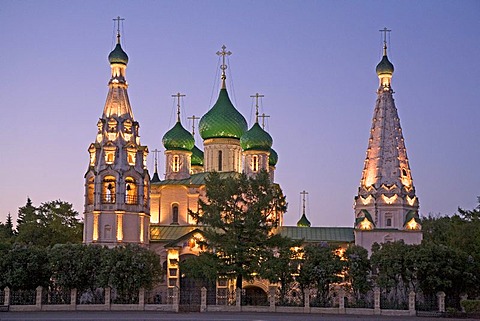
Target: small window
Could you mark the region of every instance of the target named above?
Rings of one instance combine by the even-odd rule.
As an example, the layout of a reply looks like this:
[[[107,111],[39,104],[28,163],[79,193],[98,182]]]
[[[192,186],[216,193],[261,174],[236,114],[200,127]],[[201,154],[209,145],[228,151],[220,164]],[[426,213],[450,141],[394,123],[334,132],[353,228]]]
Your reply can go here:
[[[126,187],[125,200],[126,204],[134,205],[137,204],[137,190],[136,186],[135,181],[132,177],[127,177],[126,180],[126,184],[125,189]]]
[[[178,155],[174,155],[173,157],[172,164],[172,171],[175,172],[179,172],[180,168],[180,157]]]
[[[402,174],[403,176],[407,176],[407,171],[404,169],[402,169]]]
[[[178,215],[179,217],[178,204],[177,206],[176,204],[172,206],[172,223],[170,224],[174,225],[178,225]]]
[[[257,172],[258,170],[259,165],[258,167],[259,160],[258,162],[258,156],[256,155],[255,154],[252,158],[252,170],[253,172]]]
[[[223,155],[222,151],[218,151],[218,171],[222,171],[223,159],[222,160]]]
[[[387,227],[391,227],[392,225],[392,218],[387,218],[386,221],[386,225]]]
[[[115,192],[116,194],[115,185],[115,177],[111,176],[106,176],[103,181],[102,202],[104,203],[111,204],[115,203]]]
[[[88,179],[87,190],[87,205],[93,205],[94,201],[94,177],[92,177]]]

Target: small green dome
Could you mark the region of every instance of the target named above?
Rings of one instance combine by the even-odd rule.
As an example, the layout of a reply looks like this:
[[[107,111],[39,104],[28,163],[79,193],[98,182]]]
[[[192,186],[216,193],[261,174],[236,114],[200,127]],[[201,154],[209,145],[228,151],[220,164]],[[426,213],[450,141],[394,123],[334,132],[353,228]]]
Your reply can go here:
[[[243,150],[254,150],[269,151],[273,143],[273,139],[265,130],[261,128],[257,121],[251,129],[246,132],[240,139],[240,144]]]
[[[270,148],[269,163],[270,166],[276,166],[276,165],[278,161],[278,155],[274,149],[272,148]]]
[[[307,219],[305,214],[303,214],[299,221],[297,223],[297,227],[310,227],[311,225],[310,221]]]
[[[201,150],[196,146],[194,146],[192,150],[191,163],[192,166],[203,166],[204,162],[204,152]]]
[[[247,123],[244,117],[239,113],[230,100],[226,89],[221,89],[218,99],[214,105],[201,119],[199,123],[199,128],[200,134],[203,139],[216,138],[235,138],[240,139],[247,130]]]
[[[117,44],[113,51],[111,52],[110,53],[108,57],[110,64],[117,63],[127,65],[128,61],[128,56],[123,50],[121,47],[120,43],[117,43]]]
[[[376,67],[376,71],[377,75],[385,74],[389,74],[392,75],[394,71],[394,67],[392,63],[389,61],[387,56],[385,54],[382,59],[378,65]]]
[[[184,150],[191,151],[193,148],[195,143],[194,138],[191,133],[184,128],[178,120],[174,127],[167,132],[163,137],[162,142],[166,150]]]

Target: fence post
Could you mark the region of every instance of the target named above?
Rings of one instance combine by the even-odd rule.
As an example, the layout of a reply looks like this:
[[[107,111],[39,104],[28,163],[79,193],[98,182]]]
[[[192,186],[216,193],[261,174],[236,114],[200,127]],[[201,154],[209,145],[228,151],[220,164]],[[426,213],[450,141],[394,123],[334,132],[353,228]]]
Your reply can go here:
[[[236,291],[236,303],[237,311],[241,311],[241,294],[242,290],[241,288],[237,288]]]
[[[176,285],[173,290],[173,308],[174,312],[178,313],[179,311],[179,289]]]
[[[339,302],[339,312],[340,314],[344,314],[346,313],[345,304],[345,291],[342,289],[344,288],[339,288],[337,293]]]
[[[141,310],[145,310],[145,290],[144,288],[140,288],[139,291],[139,309]]]
[[[445,293],[441,291],[437,293],[438,305],[439,312],[445,313]]]
[[[310,313],[310,291],[309,289],[305,289],[304,292],[304,313]]]
[[[464,314],[466,312],[464,307],[461,303],[461,302],[466,300],[468,299],[468,295],[466,294],[464,294],[460,296],[460,302],[461,310]]]
[[[202,287],[201,290],[201,301],[200,312],[206,312],[207,308],[207,289],[204,287]]]
[[[36,299],[35,304],[38,311],[40,311],[42,308],[42,296],[43,288],[42,286],[38,286],[36,289]]]
[[[275,312],[275,308],[276,292],[277,286],[275,285],[270,285],[269,288],[268,299],[269,297],[269,311],[271,312]]]
[[[104,304],[106,308],[107,311],[111,310],[111,289],[110,287],[106,287],[104,290]]]
[[[5,286],[4,293],[4,302],[3,304],[7,306],[10,304],[10,290],[8,286],[6,288]]]
[[[70,305],[72,309],[72,310],[76,310],[77,293],[77,290],[75,289],[71,289],[70,300]]]
[[[379,288],[375,288],[374,291],[374,314],[378,314],[377,315],[381,314],[381,308],[380,299],[381,301],[380,295],[381,293]]]
[[[416,298],[416,294],[412,289],[409,294],[409,315],[414,316],[416,315],[416,301],[415,303]]]

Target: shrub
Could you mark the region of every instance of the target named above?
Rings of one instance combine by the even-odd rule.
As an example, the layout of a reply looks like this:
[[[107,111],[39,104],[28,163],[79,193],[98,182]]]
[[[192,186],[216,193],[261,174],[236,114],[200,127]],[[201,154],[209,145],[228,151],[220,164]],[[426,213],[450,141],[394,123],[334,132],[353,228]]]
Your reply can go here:
[[[480,300],[462,300],[461,303],[462,307],[464,308],[466,313],[480,313]]]

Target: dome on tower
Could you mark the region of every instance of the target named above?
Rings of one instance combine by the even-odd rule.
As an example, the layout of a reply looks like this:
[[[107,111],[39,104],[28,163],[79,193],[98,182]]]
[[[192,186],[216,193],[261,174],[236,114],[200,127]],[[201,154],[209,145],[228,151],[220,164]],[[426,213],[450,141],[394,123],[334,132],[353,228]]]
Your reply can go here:
[[[201,150],[196,146],[194,146],[192,150],[191,161],[191,165],[194,166],[203,166],[204,162],[204,152]]]
[[[123,50],[121,47],[120,43],[117,43],[113,51],[111,51],[108,57],[110,64],[118,63],[121,64],[127,65],[128,61],[128,56]]]
[[[392,75],[394,71],[394,67],[392,63],[388,60],[388,58],[386,54],[385,53],[382,59],[378,65],[376,67],[376,71],[377,75],[388,74]]]
[[[269,151],[273,143],[273,139],[265,130],[261,128],[257,121],[251,129],[246,132],[240,139],[240,144],[243,150],[254,150]]]
[[[270,166],[276,166],[276,165],[278,161],[278,155],[274,149],[272,148],[270,148],[269,163]]]
[[[203,139],[216,138],[233,138],[240,139],[247,130],[247,123],[245,119],[233,105],[229,98],[228,94],[225,88],[221,88],[219,96],[214,106],[200,119],[199,128],[200,134]]]
[[[303,214],[299,221],[297,223],[297,227],[310,227],[311,225],[310,221],[307,218],[305,214]]]
[[[166,150],[182,150],[191,151],[194,147],[195,142],[193,137],[191,133],[184,128],[178,120],[174,127],[167,132],[163,137],[162,142]]]

